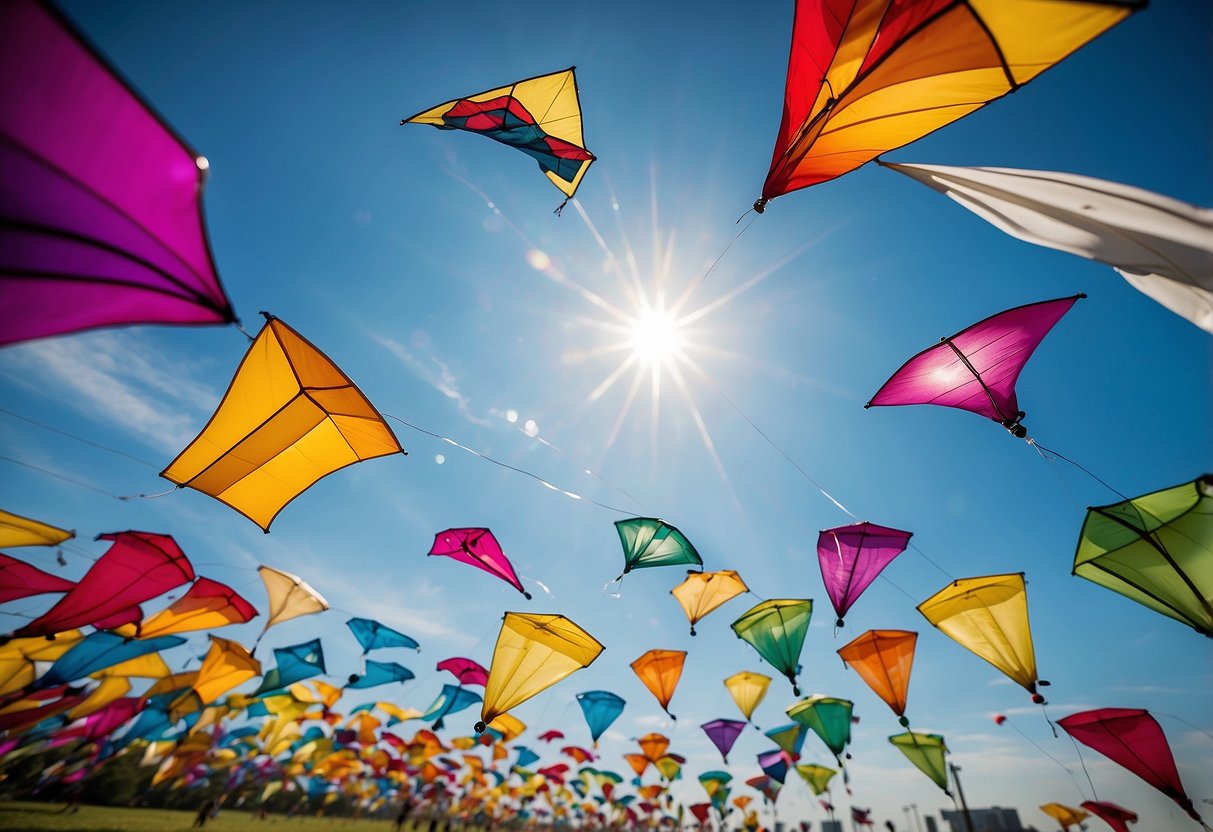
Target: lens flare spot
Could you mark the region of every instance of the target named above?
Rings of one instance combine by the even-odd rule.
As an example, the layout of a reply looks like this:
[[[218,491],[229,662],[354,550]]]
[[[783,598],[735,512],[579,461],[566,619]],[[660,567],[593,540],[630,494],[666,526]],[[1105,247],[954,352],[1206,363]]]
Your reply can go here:
[[[526,260],[531,267],[539,271],[544,272],[548,270],[551,266],[551,259],[546,253],[538,249],[530,249],[526,255]]]

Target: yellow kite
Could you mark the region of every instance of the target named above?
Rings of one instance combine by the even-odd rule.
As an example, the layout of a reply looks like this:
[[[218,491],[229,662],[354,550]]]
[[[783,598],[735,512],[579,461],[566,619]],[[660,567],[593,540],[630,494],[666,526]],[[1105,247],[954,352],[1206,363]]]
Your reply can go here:
[[[682,607],[690,622],[690,635],[696,635],[695,624],[705,616],[736,596],[748,591],[748,588],[737,572],[732,570],[722,570],[714,572],[689,572],[685,581],[671,591]]]
[[[12,548],[24,546],[53,546],[75,537],[75,532],[60,529],[51,525],[6,511],[0,509],[0,548]]]
[[[573,622],[561,615],[506,612],[491,663],[483,701],[481,719],[474,728],[479,734],[496,718],[579,669],[589,666],[602,653],[603,645]]]
[[[1049,684],[1038,679],[1028,616],[1025,581],[1022,572],[956,580],[916,607],[928,621],[962,646],[984,659],[1031,693],[1034,702],[1043,703],[1045,698],[1036,692],[1037,684]]]
[[[210,647],[192,687],[202,704],[208,704],[216,700],[225,693],[261,673],[261,665],[244,647],[235,641],[221,638],[212,635]]]
[[[160,474],[168,480],[210,495],[249,518],[267,532],[280,509],[323,477],[356,462],[403,452],[393,432],[362,392],[327,356],[283,322],[267,314],[267,322],[245,356],[215,414],[199,436]]]
[[[330,609],[327,601],[303,579],[295,575],[266,565],[258,566],[258,571],[265,585],[270,607],[269,617],[262,630],[262,636],[272,625],[301,616],[320,612]]]
[[[763,700],[772,678],[758,673],[742,671],[724,680],[724,684],[746,720],[750,721],[754,711]]]

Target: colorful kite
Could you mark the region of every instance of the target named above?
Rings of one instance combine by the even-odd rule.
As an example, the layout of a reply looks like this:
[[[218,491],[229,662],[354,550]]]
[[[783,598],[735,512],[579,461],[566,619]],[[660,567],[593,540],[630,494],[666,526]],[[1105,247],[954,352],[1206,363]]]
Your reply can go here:
[[[256,609],[233,589],[221,583],[205,578],[198,578],[188,591],[167,608],[145,620],[138,626],[138,637],[143,638],[182,632],[198,631],[247,622],[257,615]]]
[[[736,635],[748,643],[768,662],[790,681],[795,695],[799,697],[800,691],[796,679],[800,669],[799,660],[812,612],[812,600],[803,599],[774,599],[761,602],[746,612],[731,625]]]
[[[793,723],[765,731],[764,734],[774,742],[788,755],[789,763],[794,763],[799,760],[805,737],[804,726],[799,723]]]
[[[0,7],[0,77],[6,78],[0,96],[0,167],[6,174],[0,193],[3,240],[0,251],[0,345],[109,325],[149,323],[198,324],[234,322],[236,318],[217,276],[205,232],[200,199],[209,163],[177,137],[65,20],[48,5],[27,0],[13,0]]]
[[[906,731],[908,732],[889,737],[889,742],[896,747],[918,768],[929,777],[943,790],[946,795],[951,796],[948,786],[948,773],[946,761],[947,748],[941,735]]]
[[[211,496],[249,518],[266,532],[284,506],[325,476],[357,462],[403,452],[392,430],[362,392],[329,358],[282,321],[266,313],[266,323],[247,352],[216,412],[203,430],[160,475],[181,487],[190,487]]]
[[[262,683],[253,695],[256,696],[284,689],[290,685],[326,673],[323,651],[320,639],[316,638],[306,642],[273,650],[276,666],[265,673]]]
[[[347,681],[346,688],[353,689],[364,689],[380,685],[406,681],[415,678],[415,673],[395,662],[383,662],[372,660],[367,660],[364,672],[360,675],[352,674]]]
[[[885,382],[865,407],[931,404],[967,410],[997,422],[1018,438],[1027,437],[1027,431],[1021,423],[1026,414],[1020,410],[1014,388],[1021,371],[1043,338],[1083,294],[1028,304],[998,313],[975,324],[912,357]]]
[[[621,697],[608,691],[590,691],[577,694],[576,698],[589,728],[591,733],[593,747],[597,749],[597,742],[602,735],[618,717],[622,712],[626,703]]]
[[[1057,172],[1002,168],[896,164],[884,164],[944,194],[1008,234],[1022,240],[1108,264],[1116,269],[1131,285],[1165,307],[1213,334],[1213,211],[1141,189],[1089,177]]]
[[[483,701],[480,695],[463,687],[444,684],[441,692],[435,700],[420,717],[424,721],[433,721],[434,730],[441,730],[444,726],[444,720],[446,716],[466,709],[479,702]]]
[[[509,85],[440,104],[401,121],[401,125],[409,123],[430,124],[440,129],[459,129],[480,134],[518,149],[535,159],[547,178],[569,198],[573,197],[583,177],[595,158],[584,146],[581,110],[574,68],[520,81]]]
[[[681,531],[659,519],[649,518],[634,518],[615,522],[615,526],[624,551],[625,565],[620,577],[637,568],[686,564],[702,566],[702,560],[695,548]]]
[[[1138,822],[1137,814],[1114,803],[1103,801],[1086,801],[1081,804],[1081,807],[1098,816],[1112,827],[1115,832],[1129,832],[1128,824]]]
[[[838,650],[839,655],[897,715],[902,726],[907,727],[909,722],[904,713],[917,636],[916,632],[899,630],[869,630]]]
[[[213,636],[209,636],[211,645],[203,661],[192,687],[202,705],[206,705],[215,701],[224,694],[252,678],[261,674],[261,665],[242,645],[235,641]]]
[[[840,766],[845,749],[851,740],[851,732],[853,703],[848,700],[818,694],[798,702],[786,710],[787,715],[795,721],[813,730],[822,740],[834,755]]]
[[[0,553],[0,603],[51,593],[67,593],[77,585],[73,582],[48,573],[10,556]]]
[[[1077,713],[1058,720],[1058,724],[1073,738],[1102,754],[1130,771],[1177,803],[1196,822],[1209,829],[1197,812],[1180,779],[1169,744],[1160,726],[1148,711],[1142,709],[1104,708]]]
[[[1031,693],[1034,702],[1044,704],[1044,697],[1036,691],[1038,685],[1047,686],[1048,682],[1038,679],[1027,609],[1026,587],[1023,572],[955,580],[916,608],[933,625],[962,646],[984,659]]]
[[[724,570],[713,572],[701,572],[689,571],[686,580],[671,591],[682,607],[690,623],[690,635],[696,635],[695,624],[705,616],[736,596],[748,591],[748,588],[737,572],[732,570]]]
[[[50,635],[81,626],[107,624],[117,626],[113,619],[117,616],[121,623],[136,621],[143,617],[137,605],[193,580],[195,576],[189,560],[170,536],[137,531],[98,535],[97,539],[111,541],[113,545],[93,564],[77,584],[47,612],[16,632],[18,636]]]
[[[817,546],[817,553],[823,581],[836,613],[836,627],[844,627],[844,616],[853,604],[889,563],[907,547],[912,533],[866,522],[820,531]]]
[[[363,649],[363,656],[367,655],[371,649],[385,649],[398,647],[420,651],[420,646],[418,642],[410,637],[374,620],[362,618],[352,618],[345,622]]]
[[[828,792],[830,780],[837,774],[837,770],[814,764],[799,764],[794,767],[796,771],[809,786],[815,796]]]
[[[486,528],[462,528],[446,530],[437,534],[428,556],[444,556],[485,571],[512,585],[529,600],[533,597],[525,591],[513,567],[492,532]]]
[[[1063,0],[1013,0],[997,3],[945,0],[797,0],[782,119],[762,195],[753,207],[760,213],[772,198],[844,175],[889,150],[908,144],[1014,91],[1133,12],[1140,5],[1116,0],[1092,0],[1080,3]]]
[[[97,631],[76,642],[56,660],[52,666],[33,685],[33,690],[42,690],[72,682],[104,669],[140,656],[161,651],[185,643],[186,639],[179,636],[167,636],[146,640],[133,640],[108,631]]]
[[[0,509],[0,549],[28,546],[54,546],[75,537],[75,533],[6,511]]]
[[[631,663],[632,670],[653,694],[663,709],[672,720],[677,718],[669,712],[668,707],[682,673],[687,653],[683,651],[652,649]]]
[[[1189,625],[1205,636],[1213,637],[1213,556],[1213,475],[1205,475],[1193,481],[1106,506],[1090,508],[1082,526],[1072,573],[1123,595],[1158,612]]]
[[[742,671],[724,680],[724,684],[746,721],[752,721],[752,715],[754,711],[764,699],[772,678],[755,672]]]
[[[1050,803],[1039,806],[1040,810],[1059,822],[1064,832],[1072,826],[1082,826],[1082,821],[1089,817],[1089,813],[1085,811],[1057,803]]]
[[[303,579],[290,573],[266,565],[258,566],[258,571],[266,588],[270,609],[269,616],[258,639],[271,627],[277,624],[300,616],[323,612],[329,608],[327,601]]]
[[[483,687],[487,683],[488,671],[475,661],[467,658],[450,658],[437,663],[436,670],[449,672],[456,677],[460,685],[474,685]],[[557,734],[561,739],[564,735],[559,732],[547,732]]]
[[[603,650],[603,645],[570,620],[560,615],[507,612],[504,616],[489,672],[480,720],[474,728],[479,734],[496,718],[576,671],[590,665]]]
[[[728,765],[727,755],[747,723],[743,721],[724,719],[716,719],[700,726],[713,744],[720,751],[724,764]]]

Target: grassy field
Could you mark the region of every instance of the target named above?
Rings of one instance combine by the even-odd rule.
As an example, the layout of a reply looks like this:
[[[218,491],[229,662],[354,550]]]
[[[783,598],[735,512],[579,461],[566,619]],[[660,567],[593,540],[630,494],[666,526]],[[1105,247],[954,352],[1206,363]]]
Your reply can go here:
[[[0,804],[0,829],[24,832],[185,832],[192,829],[195,818],[195,812],[155,809],[131,809],[82,805],[75,814],[60,813],[62,803],[5,802]],[[288,818],[272,815],[261,821],[254,814],[233,810],[223,810],[217,818],[208,821],[204,828],[213,832],[363,832],[387,832],[393,829],[393,822],[386,820],[335,818]]]

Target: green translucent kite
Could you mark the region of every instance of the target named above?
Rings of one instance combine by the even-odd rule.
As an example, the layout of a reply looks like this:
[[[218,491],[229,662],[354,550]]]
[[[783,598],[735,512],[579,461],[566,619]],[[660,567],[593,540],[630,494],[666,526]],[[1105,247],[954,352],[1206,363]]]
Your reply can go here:
[[[1188,624],[1204,635],[1213,638],[1213,475],[1207,474],[1196,480],[1110,505],[1090,508],[1083,524],[1072,573],[1121,594],[1167,616]]]
[[[837,774],[837,770],[814,764],[799,764],[795,766],[795,770],[809,786],[815,796],[819,796],[829,789],[830,780]]]
[[[943,737],[939,735],[915,732],[907,732],[889,737],[889,742],[899,749],[914,765],[926,774],[949,796],[946,757],[947,748]]]
[[[787,715],[795,721],[813,730],[822,740],[833,754],[841,766],[841,758],[851,739],[851,720],[853,703],[848,700],[820,695],[815,695],[799,702],[787,709]]]
[[[702,560],[695,548],[681,531],[659,519],[649,518],[633,518],[616,522],[615,525],[623,547],[625,559],[624,574],[638,568],[685,564],[702,566]]]
[[[731,625],[736,635],[749,643],[765,660],[787,677],[792,684],[795,696],[801,695],[796,678],[800,669],[799,660],[812,612],[812,601],[805,599],[773,599],[759,603],[746,612]]]

